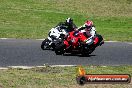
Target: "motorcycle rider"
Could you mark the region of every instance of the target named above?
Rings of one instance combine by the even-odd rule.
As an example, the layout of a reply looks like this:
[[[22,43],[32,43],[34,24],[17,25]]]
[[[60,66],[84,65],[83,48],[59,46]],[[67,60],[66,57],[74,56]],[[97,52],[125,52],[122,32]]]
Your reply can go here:
[[[88,39],[86,41],[87,44],[90,45],[94,42],[94,38],[96,34],[96,30],[94,24],[93,26],[93,21],[89,20],[87,20],[84,25],[83,25],[76,30],[83,32],[86,36]]]
[[[59,36],[56,36],[59,34],[60,35],[59,33],[66,34],[59,37],[62,37],[62,39],[64,35],[65,38],[68,34],[68,32],[74,31],[75,28],[77,28],[75,24],[73,23],[73,19],[69,17],[70,18],[67,18],[65,22],[61,22],[53,28],[51,30],[48,35],[49,35],[50,38],[54,39],[58,39]],[[63,32],[64,33],[62,33],[62,32]]]
[[[69,17],[70,18],[67,18],[65,22],[61,22],[56,26],[61,26],[61,27],[66,29],[67,33],[68,32],[74,31],[77,27],[73,22],[73,19]]]
[[[73,31],[77,28],[75,24],[73,23],[73,19],[69,17],[70,18],[67,18],[65,22],[61,22],[53,28],[51,29],[48,35],[49,35],[48,39],[49,37],[49,40],[53,41],[51,40],[56,40],[61,39],[59,40],[63,39],[62,40],[67,37],[68,33],[69,32]]]

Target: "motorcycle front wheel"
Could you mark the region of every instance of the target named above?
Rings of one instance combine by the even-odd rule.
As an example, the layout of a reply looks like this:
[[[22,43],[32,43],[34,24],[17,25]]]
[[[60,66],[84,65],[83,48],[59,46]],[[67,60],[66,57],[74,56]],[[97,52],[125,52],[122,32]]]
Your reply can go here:
[[[55,51],[56,55],[60,55],[64,54],[64,48],[65,46],[63,42],[61,43],[56,44]]]
[[[50,48],[49,45],[50,42],[49,39],[46,38],[43,42],[42,41],[41,48],[42,50],[46,50]]]

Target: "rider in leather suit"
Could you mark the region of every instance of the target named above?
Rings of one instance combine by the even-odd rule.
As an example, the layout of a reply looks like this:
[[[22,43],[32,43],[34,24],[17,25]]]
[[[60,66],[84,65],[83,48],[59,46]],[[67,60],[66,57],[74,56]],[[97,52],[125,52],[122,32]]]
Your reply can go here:
[[[70,18],[67,18],[65,22],[61,22],[56,26],[61,26],[63,28],[64,27],[68,33],[69,32],[73,31],[78,27],[73,23],[73,19],[69,17]]]
[[[88,38],[86,42],[89,46],[90,45],[94,42],[94,38],[96,34],[96,31],[95,26],[94,26],[92,21],[88,20],[87,20],[84,25],[78,28],[77,30],[80,31],[86,31],[84,32],[85,34]]]

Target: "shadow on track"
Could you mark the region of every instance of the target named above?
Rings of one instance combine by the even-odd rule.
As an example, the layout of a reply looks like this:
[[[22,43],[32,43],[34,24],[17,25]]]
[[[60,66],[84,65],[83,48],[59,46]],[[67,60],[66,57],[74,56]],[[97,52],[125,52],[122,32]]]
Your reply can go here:
[[[84,56],[80,54],[65,54],[62,56],[72,56],[85,57],[93,57],[97,55],[86,55]]]

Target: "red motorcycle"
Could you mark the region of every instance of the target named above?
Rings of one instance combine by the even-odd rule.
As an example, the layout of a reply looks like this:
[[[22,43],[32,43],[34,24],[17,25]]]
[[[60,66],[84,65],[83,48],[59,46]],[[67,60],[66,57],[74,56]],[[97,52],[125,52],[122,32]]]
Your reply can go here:
[[[102,36],[98,34],[97,33],[94,39],[94,42],[90,45],[89,45],[85,42],[89,39],[88,38],[85,32],[81,33],[83,32],[79,32],[73,31],[68,33],[70,34],[65,38],[67,39],[63,39],[65,40],[57,43],[56,44],[55,51],[56,55],[61,55],[65,53],[70,53],[83,54],[81,55],[86,56],[90,54],[94,51],[97,46],[101,46],[104,42]]]

